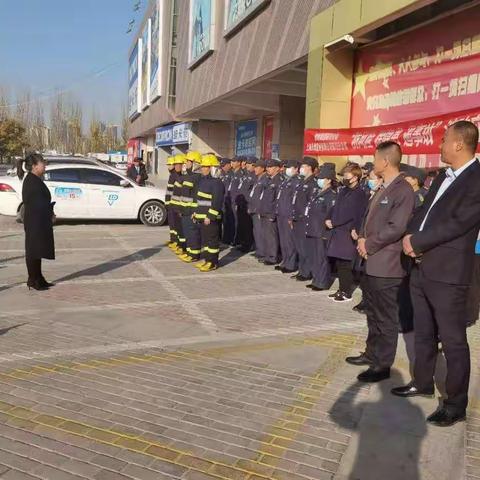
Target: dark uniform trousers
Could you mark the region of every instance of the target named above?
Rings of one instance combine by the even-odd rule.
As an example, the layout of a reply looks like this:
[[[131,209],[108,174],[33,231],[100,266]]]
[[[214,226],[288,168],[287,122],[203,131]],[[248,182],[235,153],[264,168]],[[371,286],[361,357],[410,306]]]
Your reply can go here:
[[[218,265],[219,261],[220,243],[219,237],[220,231],[220,226],[219,221],[211,221],[209,225],[207,225],[202,222],[200,225],[201,245],[203,245],[202,257],[208,262],[210,262],[215,265]]]
[[[201,239],[200,226],[192,220],[191,216],[186,215],[182,217],[182,229],[186,239],[186,252],[194,259],[199,259],[201,252]]]
[[[324,289],[330,288],[333,282],[330,262],[326,254],[326,244],[324,239],[319,237],[313,237],[307,236],[305,241],[306,243],[307,259],[310,266],[313,279],[312,280],[312,284],[316,287]]]
[[[235,238],[235,219],[232,207],[231,198],[228,196],[225,197],[224,207],[223,224],[222,223],[223,228],[223,232],[222,239],[223,243],[229,245],[233,243]]]
[[[479,319],[480,301],[480,253],[475,255],[474,265],[473,280],[470,289],[469,299],[468,306],[468,324],[473,324]]]
[[[278,225],[275,217],[267,215],[262,215],[260,219],[260,226],[262,234],[263,250],[263,257],[267,262],[271,262],[278,263],[280,255],[279,247],[279,242]]]
[[[384,368],[390,368],[394,361],[397,348],[399,325],[399,293],[403,278],[387,278],[370,276],[365,274],[363,277],[363,293],[367,317],[368,331],[368,335],[366,343],[366,355],[372,362],[375,367]]]
[[[265,259],[265,253],[263,239],[263,235],[261,221],[259,214],[251,214],[253,226],[253,233],[255,242],[255,246],[256,250],[255,256],[260,259]]]
[[[182,220],[182,217],[179,211],[174,211],[174,220],[175,230],[177,233],[177,239],[178,245],[182,250],[186,252],[186,238],[184,232]]]
[[[254,241],[253,234],[253,230],[252,219],[248,212],[248,206],[245,200],[237,198],[236,214],[237,222],[237,235],[236,239],[242,250],[247,252],[251,250]]]
[[[295,246],[298,253],[298,274],[306,278],[312,278],[312,271],[311,266],[309,262],[307,250],[306,233],[305,235],[306,227],[306,218],[300,218],[299,220],[293,222],[293,230]]]
[[[277,216],[277,220],[281,253],[282,259],[282,267],[291,271],[296,271],[298,267],[298,255],[295,243],[294,234],[289,222],[289,218],[284,216]]]
[[[470,287],[437,282],[426,278],[418,267],[414,267],[411,276],[410,289],[414,312],[415,344],[416,356],[414,370],[415,383],[420,390],[434,389],[434,375],[438,352],[438,345],[437,338],[440,338],[447,365],[446,390],[448,397],[444,402],[444,406],[450,411],[456,413],[464,413],[467,406],[470,371],[470,356],[466,333],[467,315],[467,303]]]

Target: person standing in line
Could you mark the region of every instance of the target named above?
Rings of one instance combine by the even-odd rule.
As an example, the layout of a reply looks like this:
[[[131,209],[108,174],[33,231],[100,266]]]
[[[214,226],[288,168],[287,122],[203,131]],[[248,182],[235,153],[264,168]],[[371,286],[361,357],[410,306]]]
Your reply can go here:
[[[196,193],[194,212],[192,217],[194,221],[199,223],[200,227],[201,241],[201,246],[203,261],[198,262],[195,266],[202,272],[209,272],[217,269],[219,265],[220,241],[220,227],[222,216],[222,212],[224,197],[224,187],[219,175],[219,169],[220,163],[215,154],[207,154],[202,156],[201,163],[201,175]]]
[[[173,191],[176,175],[174,164],[174,156],[169,156],[166,163],[169,174],[166,191],[165,200],[165,205],[167,209],[167,219],[169,227],[170,240],[166,245],[173,250],[177,247],[177,233],[175,229],[174,222],[175,222],[173,212],[171,205],[171,199]]]
[[[196,193],[200,177],[198,170],[201,160],[201,154],[197,151],[191,151],[186,154],[186,161],[185,165],[186,169],[182,179],[181,202],[182,207],[181,212],[181,217],[182,227],[186,241],[186,253],[179,256],[179,259],[186,263],[196,262],[200,259],[201,249],[200,229],[198,224],[194,223],[192,217],[193,212],[196,206]]]
[[[354,286],[353,261],[357,254],[356,250],[355,233],[359,231],[368,202],[368,197],[360,186],[360,180],[362,176],[362,171],[358,165],[350,165],[343,170],[343,185],[338,194],[331,218],[326,220],[325,224],[329,230],[327,251],[327,255],[331,258],[336,267],[339,280],[339,289],[328,296],[336,302],[344,302],[351,301]]]
[[[256,180],[250,192],[249,199],[249,213],[252,219],[254,240],[255,242],[255,251],[254,255],[260,263],[265,257],[265,252],[263,242],[263,234],[260,221],[259,209],[260,197],[268,180],[266,173],[266,164],[264,160],[260,160],[256,162],[255,167]]]
[[[442,161],[450,167],[440,173],[433,183],[422,207],[416,211],[408,227],[408,233],[403,240],[404,253],[416,260],[411,275],[410,289],[414,311],[415,351],[414,380],[407,385],[392,389],[392,394],[403,397],[434,394],[434,381],[439,339],[447,362],[446,391],[448,397],[439,408],[426,419],[428,423],[442,427],[448,427],[466,419],[470,373],[470,354],[466,331],[468,318],[468,299],[472,282],[475,259],[475,247],[480,228],[480,163],[475,156],[478,145],[479,133],[476,125],[468,121],[457,121],[446,130],[441,147]]]
[[[182,204],[183,174],[183,169],[186,159],[184,154],[178,154],[174,156],[175,180],[174,178],[172,194],[170,201],[170,205],[172,209],[172,215],[174,223],[174,228],[177,235],[177,245],[172,250],[178,255],[186,254],[186,240],[183,229],[181,217],[183,205]]]
[[[257,161],[257,157],[248,157],[245,162],[245,171],[237,186],[235,194],[235,203],[236,215],[238,220],[239,230],[238,237],[238,248],[241,252],[246,253],[250,252],[252,248],[254,240],[253,235],[253,228],[252,219],[248,211],[249,196],[254,184],[256,180],[255,169],[255,165]]]
[[[237,198],[242,180],[246,172],[242,168],[242,163],[245,158],[240,156],[236,156],[231,160],[232,170],[232,178],[230,183],[229,188],[228,194],[231,200],[232,209],[235,222],[235,233],[233,242],[232,246],[236,247],[241,245],[241,239],[243,234],[242,230],[241,219],[239,223],[237,204]]]
[[[25,255],[28,276],[27,287],[40,291],[47,290],[55,285],[46,281],[42,273],[42,259],[55,260],[53,224],[55,217],[50,192],[43,180],[46,167],[46,162],[41,154],[31,152],[19,166],[17,173],[21,181],[27,173],[22,186],[22,198],[24,209]]]
[[[280,185],[283,179],[280,174],[280,161],[272,159],[266,161],[267,175],[268,179],[260,196],[258,212],[259,213],[263,238],[264,254],[264,258],[263,263],[268,266],[277,265],[280,261],[280,251],[278,227],[276,213],[276,201]]]
[[[230,184],[232,180],[232,173],[231,160],[228,158],[222,158],[220,161],[220,166],[221,170],[220,174],[220,178],[224,186],[225,193],[224,204],[224,214],[222,220],[222,242],[227,245],[232,245],[234,240],[235,232],[235,218],[233,212],[230,194]]]
[[[331,265],[326,253],[326,227],[325,222],[331,215],[331,211],[335,205],[336,195],[336,177],[335,164],[324,164],[320,168],[317,178],[317,183],[318,189],[308,204],[305,213],[307,218],[306,227],[306,247],[308,259],[308,263],[312,266],[312,283],[306,286],[313,291],[319,291],[328,290],[331,286],[333,282],[331,271]]]
[[[292,217],[292,202],[294,193],[302,179],[298,176],[300,164],[295,160],[285,161],[285,178],[280,185],[277,196],[276,205],[276,212],[279,234],[280,246],[282,261],[280,265],[275,266],[275,269],[285,273],[294,273],[298,268],[298,254],[295,245],[293,230],[290,225],[289,221]]]
[[[141,186],[145,186],[145,183],[148,178],[148,174],[147,173],[146,168],[140,157],[135,157],[132,165],[130,165],[127,171],[127,177],[134,181],[137,185]]]
[[[357,245],[358,254],[365,260],[365,271],[363,279],[363,292],[367,317],[368,333],[365,352],[355,357],[347,357],[346,362],[355,365],[367,365],[369,368],[356,377],[363,382],[377,382],[390,377],[390,370],[396,355],[399,327],[399,291],[406,273],[402,250],[402,240],[413,211],[415,202],[413,190],[400,171],[402,152],[400,146],[396,142],[389,141],[378,144],[375,152],[374,171],[384,181],[371,200],[359,234]]]
[[[291,277],[298,281],[307,281],[312,279],[312,266],[308,261],[308,255],[306,243],[306,223],[307,219],[305,213],[308,204],[314,196],[317,185],[315,175],[318,168],[318,164],[317,160],[311,157],[306,157],[301,161],[300,174],[302,180],[298,185],[293,195],[292,202],[292,217],[289,222],[294,235],[295,245],[298,255],[298,273]]]

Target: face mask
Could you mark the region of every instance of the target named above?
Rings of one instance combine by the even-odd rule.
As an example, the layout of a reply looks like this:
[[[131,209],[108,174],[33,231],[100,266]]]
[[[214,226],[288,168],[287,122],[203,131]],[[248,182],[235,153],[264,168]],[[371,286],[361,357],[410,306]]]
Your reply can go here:
[[[305,177],[307,176],[307,172],[305,168],[306,167],[301,167],[300,170],[299,174],[301,175],[299,176]]]
[[[324,178],[321,178],[317,179],[317,184],[319,188],[323,190],[325,186],[325,180]]]
[[[377,186],[377,181],[370,179],[368,181],[368,186],[370,189],[371,190],[376,190]]]
[[[292,167],[290,167],[285,170],[285,172],[286,176],[290,177],[290,178],[294,176],[295,174],[295,169]]]

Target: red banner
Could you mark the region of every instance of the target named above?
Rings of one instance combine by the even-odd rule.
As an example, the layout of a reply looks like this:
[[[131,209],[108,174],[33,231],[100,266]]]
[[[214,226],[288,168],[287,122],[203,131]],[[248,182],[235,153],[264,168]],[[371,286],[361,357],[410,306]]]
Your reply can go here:
[[[273,137],[274,121],[273,117],[269,116],[270,117],[264,117],[263,122],[263,159],[272,159],[272,145]]]
[[[401,122],[464,110],[480,105],[480,10],[478,6],[465,11],[361,50],[356,57],[355,79],[352,100],[351,127],[374,126]]]
[[[127,145],[127,160],[129,165],[133,163],[134,158],[138,157],[140,153],[140,140],[136,138],[132,139],[129,139]]]
[[[407,155],[416,154],[438,154],[445,130],[453,123],[460,120],[470,120],[480,128],[480,107],[477,108],[414,121],[374,127],[342,129],[305,129],[304,150],[304,155],[324,156],[373,155],[376,146],[380,143],[386,141],[395,141],[401,145],[403,153]]]

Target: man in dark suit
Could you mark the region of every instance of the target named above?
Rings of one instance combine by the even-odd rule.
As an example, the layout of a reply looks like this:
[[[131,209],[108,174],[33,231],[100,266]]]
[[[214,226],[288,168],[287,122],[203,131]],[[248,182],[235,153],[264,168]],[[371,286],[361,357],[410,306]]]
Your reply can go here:
[[[475,157],[479,136],[477,127],[472,122],[460,121],[450,126],[444,136],[441,148],[442,161],[450,167],[435,179],[422,207],[414,215],[408,229],[409,234],[403,240],[404,253],[415,259],[416,264],[412,271],[410,288],[414,310],[415,348],[414,382],[391,390],[394,395],[405,397],[434,394],[434,378],[439,339],[447,362],[446,390],[448,397],[440,408],[427,418],[428,422],[445,428],[465,419],[468,396],[470,369],[470,355],[466,332],[469,289],[472,281],[476,241],[480,226],[480,163]]]
[[[374,170],[384,181],[371,200],[360,231],[357,246],[358,253],[365,261],[365,272],[362,289],[365,301],[368,327],[368,334],[365,352],[358,356],[346,358],[347,362],[356,365],[369,365],[368,369],[356,377],[362,382],[376,382],[389,378],[397,347],[399,324],[399,290],[406,273],[402,260],[402,240],[413,211],[415,200],[413,190],[399,170],[402,154],[400,146],[394,142],[385,142],[378,145],[375,153]]]
[[[132,165],[128,168],[127,173],[127,177],[132,180],[140,186],[145,186],[145,183],[148,178],[148,174],[147,174],[145,166],[140,158],[136,157],[134,160]]]

